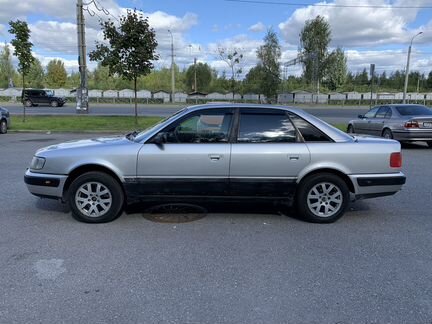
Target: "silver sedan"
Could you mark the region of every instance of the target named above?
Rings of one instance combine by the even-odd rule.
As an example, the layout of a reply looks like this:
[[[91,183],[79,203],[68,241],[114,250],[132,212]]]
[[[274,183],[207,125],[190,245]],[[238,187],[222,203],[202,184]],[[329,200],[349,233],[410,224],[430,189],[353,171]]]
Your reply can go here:
[[[422,105],[406,104],[394,104],[378,106],[373,108],[364,115],[359,115],[357,120],[351,120],[348,125],[347,131],[350,133],[365,134],[377,136],[381,136],[385,138],[394,139],[404,142],[423,141],[427,142],[428,146],[432,148],[432,109]]]
[[[296,206],[299,214],[309,221],[327,223],[339,219],[347,209],[350,200],[392,195],[399,191],[405,182],[405,176],[401,171],[402,163],[400,142],[377,138],[353,137],[298,109],[265,105],[211,104],[186,108],[151,128],[139,133],[134,132],[124,136],[76,141],[46,147],[37,151],[24,178],[30,192],[36,196],[61,200],[69,203],[74,217],[81,221],[94,223],[112,221],[120,215],[125,205],[147,200],[162,200],[166,203],[172,201],[206,199],[218,200],[253,201],[260,199],[279,201]]]

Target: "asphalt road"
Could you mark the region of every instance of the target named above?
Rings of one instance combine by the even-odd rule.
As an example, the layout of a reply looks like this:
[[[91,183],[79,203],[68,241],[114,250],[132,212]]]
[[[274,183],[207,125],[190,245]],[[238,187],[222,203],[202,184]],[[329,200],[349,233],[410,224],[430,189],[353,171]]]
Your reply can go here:
[[[404,147],[404,171],[409,179],[403,191],[394,196],[355,202],[345,216],[335,224],[323,225],[306,223],[274,207],[254,204],[235,206],[222,205],[211,207],[208,216],[192,223],[176,224],[155,223],[145,219],[140,212],[126,214],[110,224],[90,225],[77,222],[70,215],[67,207],[55,201],[38,199],[28,193],[23,182],[23,174],[35,150],[41,146],[85,136],[76,134],[8,134],[0,136],[0,292],[0,323],[306,323],[432,323],[432,203],[430,158],[432,151],[424,146]]]
[[[349,120],[357,118],[358,115],[366,113],[369,107],[361,106],[312,106],[304,105],[298,107],[325,120],[332,123],[347,123]],[[90,106],[89,115],[134,115],[134,106],[126,104],[95,104]],[[172,115],[172,114],[187,105],[160,105],[150,104],[148,105],[139,105],[138,112],[140,116],[160,116],[164,117]],[[26,108],[26,113],[30,115],[76,115],[76,110],[74,105],[70,103],[65,106],[53,108],[44,106]],[[24,112],[21,104],[2,103],[1,105],[7,108],[12,115],[20,115]]]

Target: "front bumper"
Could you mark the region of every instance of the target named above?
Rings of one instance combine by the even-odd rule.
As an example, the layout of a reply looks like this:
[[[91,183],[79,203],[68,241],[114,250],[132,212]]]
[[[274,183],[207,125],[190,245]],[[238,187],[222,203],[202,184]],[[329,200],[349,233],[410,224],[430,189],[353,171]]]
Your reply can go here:
[[[63,190],[67,177],[66,175],[55,175],[51,174],[37,173],[31,171],[28,168],[24,176],[24,180],[30,193],[36,196],[41,197],[57,199],[61,199],[63,195]]]
[[[392,195],[400,191],[402,187],[405,183],[406,179],[405,175],[401,171],[396,173],[382,174],[361,174],[357,175],[353,174],[349,176],[354,186],[355,194],[355,199],[363,199],[384,196]]]

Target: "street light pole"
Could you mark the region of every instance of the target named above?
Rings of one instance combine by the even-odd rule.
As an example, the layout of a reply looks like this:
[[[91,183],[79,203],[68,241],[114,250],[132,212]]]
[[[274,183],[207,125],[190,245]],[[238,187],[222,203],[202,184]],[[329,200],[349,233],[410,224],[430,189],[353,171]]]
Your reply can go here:
[[[168,31],[171,36],[171,103],[174,103],[175,99],[175,75],[174,50],[174,46],[173,35],[171,31],[169,29]]]
[[[403,104],[407,103],[406,102],[407,91],[408,83],[409,69],[411,50],[414,38],[422,34],[424,32],[420,32],[418,33],[412,37],[410,44],[408,49],[407,62],[405,73],[405,79],[403,97]]]

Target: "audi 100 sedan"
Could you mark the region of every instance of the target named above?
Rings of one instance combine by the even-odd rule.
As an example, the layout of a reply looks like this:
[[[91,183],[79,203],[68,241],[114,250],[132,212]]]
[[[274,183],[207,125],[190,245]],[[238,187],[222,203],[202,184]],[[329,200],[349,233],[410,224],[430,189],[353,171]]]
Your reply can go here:
[[[374,107],[364,115],[358,115],[359,119],[350,121],[347,129],[348,133],[366,134],[370,135],[379,136],[390,139],[395,139],[404,142],[425,141],[432,149],[432,109],[422,105],[410,104],[393,104]]]
[[[164,202],[202,199],[246,201],[265,199],[280,201],[296,206],[299,214],[309,221],[323,223],[334,222],[345,213],[350,200],[392,195],[399,191],[405,182],[405,177],[401,170],[402,165],[401,148],[399,142],[386,139],[351,136],[304,112],[293,108],[262,105],[211,104],[188,107],[149,129],[124,136],[74,141],[46,147],[37,151],[24,178],[30,192],[37,196],[58,199],[69,203],[74,217],[80,221],[92,223],[108,222],[117,218],[126,205],[150,199]]]

